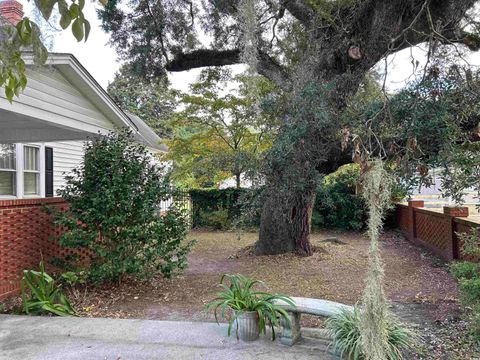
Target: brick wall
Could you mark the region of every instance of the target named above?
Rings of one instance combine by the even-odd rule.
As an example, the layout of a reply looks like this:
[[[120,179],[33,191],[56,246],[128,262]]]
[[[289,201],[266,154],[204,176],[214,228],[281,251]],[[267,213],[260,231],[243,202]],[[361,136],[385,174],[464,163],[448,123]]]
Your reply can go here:
[[[468,215],[460,209],[454,211],[450,208],[445,208],[444,213],[428,210],[423,208],[423,202],[419,201],[413,201],[408,205],[397,204],[396,211],[396,225],[412,243],[422,246],[448,261],[460,259],[464,260],[479,261],[480,259],[463,258],[461,254],[461,242],[458,238],[457,233],[468,232],[473,228],[480,227],[480,224],[469,221],[465,218],[454,217],[457,215]]]
[[[69,254],[76,253],[84,257],[88,257],[86,250],[75,250],[63,248],[53,239],[54,235],[59,235],[60,229],[52,227],[51,217],[42,210],[45,205],[53,206],[60,209],[65,209],[68,205],[60,198],[43,198],[41,199],[0,200],[0,300],[17,293],[20,288],[20,281],[23,269],[36,269],[42,257],[46,261],[54,257],[62,257]]]

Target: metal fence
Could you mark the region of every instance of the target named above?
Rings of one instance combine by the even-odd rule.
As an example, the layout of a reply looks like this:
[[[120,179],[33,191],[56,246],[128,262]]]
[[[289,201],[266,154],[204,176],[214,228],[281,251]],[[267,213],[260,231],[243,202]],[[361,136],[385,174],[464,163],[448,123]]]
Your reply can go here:
[[[187,218],[189,226],[191,226],[192,222],[192,203],[190,194],[188,190],[171,189],[172,196],[166,200],[162,201],[159,207],[159,211],[161,215],[166,213],[170,209],[173,207],[183,212]]]

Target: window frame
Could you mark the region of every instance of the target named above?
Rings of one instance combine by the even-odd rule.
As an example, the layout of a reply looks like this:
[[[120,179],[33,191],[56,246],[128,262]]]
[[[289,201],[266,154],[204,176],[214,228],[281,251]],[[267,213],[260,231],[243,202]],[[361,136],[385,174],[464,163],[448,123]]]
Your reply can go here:
[[[42,177],[41,170],[41,145],[35,144],[23,144],[22,149],[23,147],[23,156],[22,161],[23,169],[22,167],[23,174],[23,178],[22,189],[24,197],[29,197],[27,198],[36,197],[40,197],[42,192],[41,177]],[[25,169],[25,147],[37,149],[38,163],[38,170],[29,170]],[[37,174],[38,180],[36,184],[37,186],[36,192],[33,194],[25,194],[25,173],[30,173]]]
[[[19,199],[28,199],[41,198],[45,197],[45,143],[15,143],[16,161],[16,193],[14,196],[10,195],[0,195],[0,200]],[[35,147],[39,149],[39,171],[27,170],[24,169],[24,147]],[[37,173],[39,174],[39,192],[36,194],[24,194],[24,172]]]
[[[14,178],[15,184],[15,194],[13,195],[0,195],[0,199],[12,199],[16,198],[18,191],[18,178],[17,174],[18,170],[17,148],[16,145],[18,144],[12,144],[14,145],[15,157],[15,169],[8,169],[0,168],[0,172],[8,172],[13,173],[15,174]]]

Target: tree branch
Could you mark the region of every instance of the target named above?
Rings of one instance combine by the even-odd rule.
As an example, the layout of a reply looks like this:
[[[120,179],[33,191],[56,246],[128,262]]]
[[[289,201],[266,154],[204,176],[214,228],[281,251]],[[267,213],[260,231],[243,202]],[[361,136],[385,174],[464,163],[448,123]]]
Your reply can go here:
[[[196,68],[211,66],[221,66],[237,64],[241,63],[240,56],[240,49],[224,50],[200,49],[199,50],[195,50],[189,53],[180,53],[176,54],[173,60],[166,65],[166,70],[172,72],[179,72]]]
[[[259,51],[259,61],[257,65],[257,69],[258,73],[264,76],[276,84],[285,91],[291,90],[291,82],[288,74],[284,67],[277,62],[271,57],[266,53]]]
[[[308,27],[315,15],[314,11],[308,4],[305,0],[281,0],[281,6],[287,9],[291,15]]]
[[[187,53],[179,53],[166,65],[166,70],[172,72],[179,72],[195,68],[211,66],[222,66],[238,64],[242,63],[239,49],[223,50],[200,49]],[[269,55],[260,51],[259,54],[259,61],[257,67],[259,73],[275,83],[281,88],[288,91],[290,88],[289,78],[286,70]]]
[[[453,30],[443,31],[441,35],[445,38],[444,39],[440,39],[444,44],[453,43],[451,44],[460,43],[468,47],[472,51],[476,51],[480,50],[480,36],[477,34],[471,33],[461,30],[455,31]]]

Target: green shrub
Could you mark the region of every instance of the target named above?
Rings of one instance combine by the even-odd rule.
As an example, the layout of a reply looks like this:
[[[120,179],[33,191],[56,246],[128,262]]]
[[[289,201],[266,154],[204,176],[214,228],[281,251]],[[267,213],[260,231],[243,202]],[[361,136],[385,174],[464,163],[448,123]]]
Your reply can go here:
[[[325,228],[351,229],[356,230],[362,229],[365,225],[367,217],[365,203],[361,195],[357,194],[356,190],[360,175],[360,171],[358,166],[354,164],[348,164],[341,167],[335,172],[324,177],[317,190],[317,195],[312,215],[312,225],[314,229]]]
[[[61,281],[65,284],[71,287],[73,287],[80,284],[81,285],[85,284],[87,281],[88,276],[88,272],[84,271],[80,271],[76,272],[72,271],[68,271],[66,272],[61,274]]]
[[[471,310],[466,312],[469,324],[469,328],[470,332],[476,341],[480,343],[480,264],[466,261],[453,263],[450,267],[452,273],[458,280],[460,290],[462,299],[465,305],[471,308]],[[471,229],[471,231],[466,233],[457,233],[458,237],[462,241],[463,245],[461,252],[463,256],[467,256],[478,257],[480,254],[480,229]]]
[[[475,306],[469,317],[469,332],[472,336],[475,342],[478,344],[480,343],[480,304],[476,306]]]
[[[234,220],[240,216],[241,212],[241,207],[238,201],[241,195],[248,191],[247,189],[228,188],[226,189],[196,189],[190,190],[190,194],[192,203],[192,224],[193,228],[212,227],[218,229],[227,229],[231,227]]]
[[[462,255],[467,256],[476,257],[480,257],[480,228],[472,228],[469,232],[463,233],[456,233],[461,240],[463,244],[461,251]]]
[[[461,278],[459,281],[459,287],[465,302],[470,305],[475,305],[480,304],[480,278]]]
[[[282,307],[275,305],[275,301],[280,300],[295,307],[293,300],[287,296],[279,294],[273,294],[253,289],[257,285],[264,285],[261,281],[251,279],[241,274],[234,275],[224,274],[221,279],[219,285],[223,289],[216,294],[219,296],[206,306],[207,311],[214,311],[215,318],[218,324],[218,310],[222,318],[227,316],[227,310],[232,310],[232,314],[229,318],[228,336],[230,336],[232,326],[238,316],[244,312],[255,311],[258,313],[260,333],[266,333],[266,326],[270,325],[272,332],[272,340],[275,340],[275,326],[280,326],[280,318],[283,318],[288,324],[290,321],[287,313]],[[230,285],[224,284],[224,280],[228,280]]]
[[[171,276],[176,269],[183,269],[186,265],[186,255],[192,243],[183,243],[188,229],[186,213],[174,208],[162,216],[158,216],[158,207],[160,203],[172,197],[172,191],[167,178],[163,175],[164,171],[155,164],[145,147],[134,140],[129,132],[120,132],[94,138],[85,145],[84,162],[66,177],[66,186],[59,193],[70,205],[66,211],[55,213],[55,223],[67,230],[58,238],[61,245],[74,248],[89,248],[93,253],[89,270],[90,279],[95,283],[107,281],[120,281],[126,274],[141,278],[152,276],[160,272],[165,276]]]
[[[44,264],[40,261],[40,271],[30,270],[24,270],[21,282],[22,304],[23,311],[27,314],[31,313],[36,315],[49,313],[61,316],[75,315],[75,312],[68,300],[62,292],[61,285],[57,285],[53,278],[45,272]]]
[[[200,218],[201,222],[204,227],[212,228],[218,230],[226,230],[231,228],[232,220],[231,220],[227,209],[221,208],[220,209],[211,211],[200,210]]]
[[[335,351],[347,359],[351,360],[364,359],[365,357],[362,347],[361,338],[361,334],[359,329],[361,313],[359,308],[355,307],[353,311],[347,310],[342,310],[337,314],[327,319],[326,325],[333,339],[333,346]],[[413,333],[395,319],[389,319],[387,327],[388,337],[388,348],[386,352],[388,360],[397,360],[403,358],[402,351],[413,347],[414,338]]]
[[[455,262],[450,265],[450,269],[454,277],[458,279],[469,279],[480,278],[480,264],[476,263],[468,262]]]

